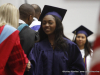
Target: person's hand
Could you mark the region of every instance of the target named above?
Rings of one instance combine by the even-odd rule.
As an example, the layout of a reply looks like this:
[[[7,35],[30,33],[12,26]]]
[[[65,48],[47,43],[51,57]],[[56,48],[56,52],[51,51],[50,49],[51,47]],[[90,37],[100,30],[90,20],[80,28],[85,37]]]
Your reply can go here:
[[[29,70],[31,67],[31,62],[29,60],[26,67],[26,71],[30,71]]]

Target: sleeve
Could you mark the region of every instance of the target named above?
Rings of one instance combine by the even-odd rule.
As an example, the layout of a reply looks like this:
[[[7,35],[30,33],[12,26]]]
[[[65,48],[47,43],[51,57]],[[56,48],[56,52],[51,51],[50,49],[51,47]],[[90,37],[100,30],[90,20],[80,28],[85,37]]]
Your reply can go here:
[[[29,54],[28,59],[30,60],[31,64],[31,68],[28,73],[28,75],[35,75],[35,72],[36,68],[35,70],[36,66],[35,68],[37,61],[37,60],[39,56],[39,48],[36,42],[34,46],[32,49]]]
[[[9,57],[8,62],[9,63],[7,63],[11,70],[12,74],[13,75],[23,75],[26,68],[27,62],[28,64],[28,59],[25,53],[24,52],[24,51],[21,46],[19,36],[18,37],[12,51]]]
[[[83,61],[81,53],[78,47],[76,46],[78,45],[73,44],[75,45],[71,45],[69,51],[69,58],[70,62],[69,60],[70,65],[69,63],[70,73],[67,75],[85,75],[85,65]]]
[[[36,32],[35,35],[35,41],[38,41],[39,39],[39,32]]]

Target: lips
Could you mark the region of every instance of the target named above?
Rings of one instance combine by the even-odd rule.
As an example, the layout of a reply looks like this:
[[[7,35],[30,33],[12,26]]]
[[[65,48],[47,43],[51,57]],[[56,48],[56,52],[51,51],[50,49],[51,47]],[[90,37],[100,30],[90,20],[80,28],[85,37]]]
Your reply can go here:
[[[50,29],[45,29],[45,31],[50,31]]]
[[[83,42],[78,42],[80,44]]]

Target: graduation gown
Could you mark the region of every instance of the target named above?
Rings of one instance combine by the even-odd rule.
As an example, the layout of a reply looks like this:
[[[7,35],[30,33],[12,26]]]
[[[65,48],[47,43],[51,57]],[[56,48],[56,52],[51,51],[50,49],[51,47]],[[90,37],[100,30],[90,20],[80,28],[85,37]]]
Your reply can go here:
[[[13,27],[9,25],[3,25],[5,26],[1,26],[0,29],[0,75],[23,75],[26,68],[26,64],[28,63],[28,59],[27,59],[26,55],[25,55],[20,43],[19,32],[18,30]]]
[[[68,51],[65,52],[65,53],[61,50],[58,51],[56,47],[54,51],[53,48],[52,48],[50,43],[49,43],[48,39],[46,39],[40,42],[36,43],[35,44],[35,45],[31,51],[29,55],[29,57],[28,57],[31,62],[31,68],[28,75],[85,75],[85,73],[83,72],[78,72],[81,71],[85,71],[85,67],[80,51],[76,44],[67,39],[66,40],[67,44],[68,42]],[[77,72],[70,72],[72,71],[79,71]]]
[[[85,49],[81,49],[80,52],[81,50],[82,57],[84,61],[87,72],[88,70],[87,74],[90,70],[90,64],[93,54],[93,50],[91,48],[91,55],[89,54],[86,58],[85,55]]]
[[[33,30],[26,24],[23,24],[19,26],[18,29],[19,31],[20,29],[19,37],[20,35],[20,40],[22,47],[24,51],[27,55],[27,57],[30,51],[34,45],[35,41],[37,40],[38,34],[38,33]],[[21,30],[20,31],[21,26],[23,26]]]

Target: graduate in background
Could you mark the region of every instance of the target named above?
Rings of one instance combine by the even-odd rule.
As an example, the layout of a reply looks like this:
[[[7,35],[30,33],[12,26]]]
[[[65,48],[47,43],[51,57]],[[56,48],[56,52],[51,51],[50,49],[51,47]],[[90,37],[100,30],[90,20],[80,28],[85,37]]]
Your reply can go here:
[[[35,10],[35,16],[33,17],[33,21],[29,27],[34,30],[37,31],[39,30],[41,23],[42,22],[38,21],[41,14],[41,7],[40,9],[39,5],[35,4],[32,4],[32,5]]]
[[[24,51],[27,55],[27,57],[30,51],[34,45],[34,44],[38,37],[38,33],[35,33],[37,32],[33,30],[28,26],[32,23],[33,19],[34,15],[35,17],[35,11],[33,7],[31,6],[33,5],[27,4],[22,4],[19,8],[20,17],[20,21],[19,19],[20,23],[22,23],[18,28],[19,32],[20,30],[19,37],[20,35],[20,40],[22,47]]]
[[[22,48],[20,43],[19,32],[16,28],[18,27],[19,13],[18,9],[13,5],[9,3],[5,3],[7,4],[2,4],[4,5],[0,6],[0,75],[23,75],[25,70],[28,70],[28,65],[30,69],[30,63],[28,63],[28,59]],[[27,65],[27,69],[26,68],[26,67]]]
[[[80,72],[81,71],[85,71],[85,66],[83,61],[82,58],[80,51],[77,45],[67,38],[65,36],[63,32],[63,30],[62,21],[67,10],[65,9],[60,8],[52,6],[46,5],[45,5],[42,12],[40,17],[39,19],[41,22],[41,26],[39,30],[39,34],[40,38],[39,42],[35,43],[35,44],[31,51],[29,55],[29,59],[31,62],[31,68],[29,72],[29,75],[85,75],[85,73],[84,72]],[[72,72],[69,71],[74,71]],[[77,70],[78,72],[76,72]]]
[[[83,60],[84,60],[85,66],[87,71],[89,71],[90,66],[90,62],[92,54],[93,54],[93,50],[92,50],[90,45],[88,41],[88,37],[92,34],[94,33],[88,29],[82,25],[80,26],[72,32],[75,34],[73,40],[78,46],[81,52]],[[76,38],[75,36],[76,34]]]

